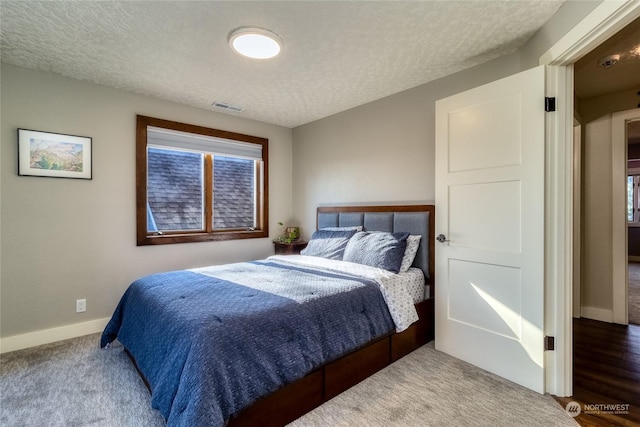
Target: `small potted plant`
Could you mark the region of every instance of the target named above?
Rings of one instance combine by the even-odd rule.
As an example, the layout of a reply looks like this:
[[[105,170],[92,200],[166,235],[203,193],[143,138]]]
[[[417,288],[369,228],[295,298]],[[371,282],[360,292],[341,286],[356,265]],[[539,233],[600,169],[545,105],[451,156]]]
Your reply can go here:
[[[299,227],[294,227],[288,226],[284,228],[284,233],[276,239],[276,242],[287,244],[290,244],[295,241],[299,239],[300,235],[300,231]],[[282,222],[278,222],[278,226],[284,227],[284,224]]]

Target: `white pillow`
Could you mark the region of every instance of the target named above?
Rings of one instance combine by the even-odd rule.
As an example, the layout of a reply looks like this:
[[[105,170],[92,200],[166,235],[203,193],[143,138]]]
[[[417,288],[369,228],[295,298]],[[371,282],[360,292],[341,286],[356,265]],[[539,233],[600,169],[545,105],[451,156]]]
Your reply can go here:
[[[406,249],[401,263],[400,272],[406,272],[411,266],[415,257],[420,243],[421,235],[410,235],[407,239]]]

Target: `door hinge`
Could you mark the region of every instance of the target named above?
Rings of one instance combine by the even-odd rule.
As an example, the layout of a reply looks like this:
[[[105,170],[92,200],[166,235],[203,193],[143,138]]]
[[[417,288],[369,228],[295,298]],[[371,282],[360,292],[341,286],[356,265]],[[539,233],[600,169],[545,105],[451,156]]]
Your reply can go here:
[[[555,337],[549,336],[545,336],[544,339],[544,350],[547,351],[554,351],[555,349]]]
[[[545,97],[545,112],[552,112],[556,111],[556,98],[554,97]]]

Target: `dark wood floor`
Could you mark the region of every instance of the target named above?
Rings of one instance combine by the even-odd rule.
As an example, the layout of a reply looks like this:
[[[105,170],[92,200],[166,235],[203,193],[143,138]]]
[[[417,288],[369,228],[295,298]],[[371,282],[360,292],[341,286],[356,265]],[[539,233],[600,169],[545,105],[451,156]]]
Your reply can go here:
[[[584,413],[585,405],[604,404],[629,404],[629,414],[588,414],[582,413],[575,419],[583,426],[640,426],[640,326],[633,325],[625,326],[585,319],[574,319],[574,380],[573,397],[555,398],[564,408],[569,401],[575,401],[581,404]]]

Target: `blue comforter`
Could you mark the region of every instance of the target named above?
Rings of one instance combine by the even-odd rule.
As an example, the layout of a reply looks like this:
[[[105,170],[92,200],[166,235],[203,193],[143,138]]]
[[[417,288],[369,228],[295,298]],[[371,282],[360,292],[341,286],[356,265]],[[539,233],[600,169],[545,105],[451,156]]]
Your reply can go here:
[[[151,275],[133,282],[123,296],[101,338],[102,348],[117,338],[132,355],[149,383],[152,394],[152,406],[160,411],[171,426],[223,426],[232,416],[262,397],[304,376],[320,366],[376,338],[394,330],[394,324],[376,283],[348,275],[296,266],[267,260],[216,267],[205,271],[179,271]]]

